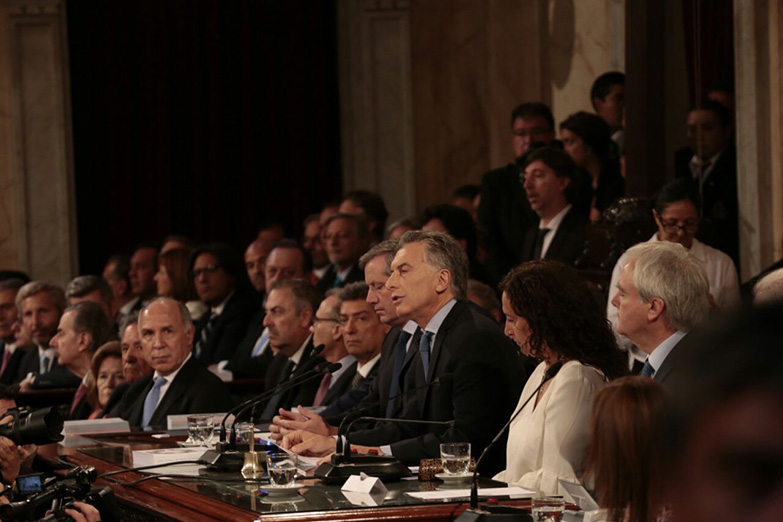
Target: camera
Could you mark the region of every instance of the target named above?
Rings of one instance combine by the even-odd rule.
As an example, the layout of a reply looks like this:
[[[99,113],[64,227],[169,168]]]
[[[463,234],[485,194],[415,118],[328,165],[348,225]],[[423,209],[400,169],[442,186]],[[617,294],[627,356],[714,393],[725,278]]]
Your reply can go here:
[[[48,407],[32,411],[26,408],[15,408],[8,410],[1,420],[11,417],[13,421],[9,423],[0,425],[0,435],[9,439],[18,445],[26,445],[30,444],[43,445],[61,441],[63,438],[62,434],[64,419],[56,407]]]

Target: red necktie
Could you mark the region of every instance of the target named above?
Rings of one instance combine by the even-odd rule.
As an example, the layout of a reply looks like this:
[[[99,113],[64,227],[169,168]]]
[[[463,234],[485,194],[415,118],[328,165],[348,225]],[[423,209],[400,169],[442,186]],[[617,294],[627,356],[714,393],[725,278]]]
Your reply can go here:
[[[0,376],[4,372],[10,359],[12,355],[11,351],[9,350],[7,346],[6,346],[4,350],[4,352],[2,364],[0,367]]]
[[[77,389],[70,410],[70,414],[73,414],[74,410],[81,399],[82,399],[86,392],[86,388],[83,382],[82,382]]]
[[[323,400],[327,394],[329,389],[330,384],[332,375],[331,373],[327,373],[322,379],[321,383],[318,390],[313,403],[313,406],[320,406]]]

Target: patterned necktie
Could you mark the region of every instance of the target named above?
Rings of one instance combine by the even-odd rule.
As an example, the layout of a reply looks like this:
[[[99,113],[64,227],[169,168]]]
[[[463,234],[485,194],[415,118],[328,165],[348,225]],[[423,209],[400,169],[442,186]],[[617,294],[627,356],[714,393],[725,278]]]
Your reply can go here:
[[[271,420],[277,413],[282,396],[289,390],[283,387],[271,397],[264,410],[261,419],[266,420]],[[295,363],[290,358],[283,371],[282,376],[279,382],[281,384],[285,382],[292,373],[295,366]]]
[[[537,232],[536,241],[533,253],[533,258],[534,260],[542,258],[543,246],[546,235],[551,231],[547,228],[539,228]]]
[[[360,387],[364,380],[364,376],[359,372],[357,367],[357,370],[354,375],[350,386],[350,390],[354,390]]]
[[[263,349],[269,341],[269,332],[268,328],[264,328],[262,334],[258,340],[251,354],[251,357],[256,357],[260,355]]]
[[[397,399],[397,396],[401,387],[400,378],[406,355],[407,348],[407,344],[410,339],[412,334],[405,331],[401,331],[398,337],[395,347],[395,360],[393,374],[389,392],[388,402],[386,412],[386,418],[391,418],[394,410],[394,405]]]
[[[655,370],[649,361],[650,360],[646,360],[642,369],[640,373],[641,376],[646,377],[650,377],[654,374]]]
[[[431,341],[435,333],[428,331],[424,331],[419,343],[419,350],[422,362],[424,369],[425,379],[427,379],[429,373],[430,355],[430,351]]]
[[[200,337],[194,347],[194,354],[196,358],[200,358],[212,334],[213,329],[215,320],[218,316],[212,312],[210,312],[209,318],[205,326],[201,332]]]
[[[77,389],[70,409],[69,414],[72,415],[76,407],[79,402],[84,396],[86,392],[86,387],[82,381]]]
[[[146,429],[150,428],[150,421],[158,405],[161,387],[168,381],[163,377],[156,378],[153,386],[145,398],[142,419],[142,427]]]
[[[326,373],[323,377],[313,402],[313,406],[320,406],[328,392],[330,386],[332,375],[331,373]]]

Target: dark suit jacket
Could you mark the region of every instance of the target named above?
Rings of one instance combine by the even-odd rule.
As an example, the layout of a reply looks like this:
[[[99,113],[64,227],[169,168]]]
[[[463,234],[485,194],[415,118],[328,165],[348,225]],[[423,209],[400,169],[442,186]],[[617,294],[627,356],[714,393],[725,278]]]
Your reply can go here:
[[[323,295],[330,289],[333,288],[337,275],[337,271],[334,265],[329,265],[328,269],[315,285],[317,290]],[[358,264],[355,264],[350,270],[344,282],[344,285],[356,282],[364,282],[364,273],[358,268]]]
[[[289,409],[298,405],[306,406],[312,404],[320,384],[320,378],[313,379],[290,388],[284,391],[278,403],[278,408]],[[265,378],[265,390],[270,391],[283,382],[284,377],[283,372],[290,359],[285,355],[280,353],[273,357]],[[298,364],[289,378],[300,376],[314,368],[318,363],[323,362],[323,358],[310,356],[314,347],[311,337]],[[258,414],[263,411],[265,406],[260,406],[255,409]]]
[[[31,384],[31,389],[47,389],[70,388],[77,388],[81,382],[80,378],[65,368],[59,365],[58,359],[55,358],[51,366],[50,371],[42,375],[37,375]],[[38,351],[37,348],[32,352],[34,356],[29,359],[35,361],[36,369],[36,374],[38,370]],[[29,353],[22,362],[24,363],[29,356]]]
[[[123,382],[115,387],[100,416],[103,417],[122,417],[121,404],[124,397],[131,385],[129,382]]]
[[[321,404],[323,406],[327,406],[341,396],[350,390],[351,383],[355,375],[358,364],[355,360],[339,377],[329,388]]]
[[[228,411],[232,405],[229,392],[224,383],[197,361],[191,357],[182,367],[160,402],[151,419],[150,423],[153,428],[165,428],[168,415],[195,413],[220,413]],[[142,421],[144,402],[153,384],[153,375],[148,375],[132,385],[125,394],[120,406],[121,417],[129,422],[132,427],[140,427]]]
[[[527,229],[538,223],[538,217],[531,209],[520,179],[523,169],[519,163],[513,162],[504,167],[489,171],[481,177],[481,196],[478,212],[478,223],[486,231],[489,241],[485,265],[491,276],[496,280],[501,280],[509,270],[519,263],[519,257]]]
[[[94,409],[89,403],[85,394],[79,401],[71,414],[70,412],[67,420],[83,420],[88,419],[91,414],[93,413]],[[70,403],[69,406],[70,409]]]
[[[244,378],[263,379],[273,357],[272,351],[269,347],[260,355],[256,357],[251,356],[256,344],[264,329],[263,321],[266,314],[263,308],[250,319],[245,336],[239,344],[230,359],[225,369],[232,372],[234,378]]]
[[[0,376],[0,383],[8,385],[21,381],[18,376],[21,362],[27,352],[23,349],[17,348],[11,356],[5,369]],[[5,354],[5,345],[4,341],[0,340],[0,359],[1,361]]]
[[[219,317],[214,321],[212,333],[210,339],[202,349],[198,360],[207,366],[225,360],[229,360],[246,334],[249,321],[256,310],[257,302],[253,297],[246,292],[237,290],[229,299]],[[194,340],[194,351],[196,340],[200,339],[201,333],[208,323],[210,314],[205,314],[196,325]]]
[[[672,382],[678,378],[679,374],[678,370],[683,358],[687,353],[691,342],[691,337],[689,333],[683,337],[672,349],[662,363],[653,376],[653,379],[665,385],[669,386]]]
[[[463,301],[457,301],[441,326],[431,349],[429,374],[425,377],[420,356],[416,350],[406,371],[403,385],[407,394],[411,393],[415,399],[405,400],[401,414],[401,418],[441,421],[455,420],[455,427],[388,424],[351,435],[350,440],[359,444],[376,445],[390,444],[394,456],[406,463],[416,463],[423,458],[438,458],[439,444],[445,442],[471,442],[473,455],[477,458],[511,415],[525,382],[519,351],[503,333],[498,325]],[[499,443],[487,457],[482,472],[490,474],[505,467],[505,443]],[[427,387],[426,385],[447,374],[452,375],[449,380]],[[418,333],[412,342],[418,342]]]
[[[734,144],[728,144],[705,180],[702,189],[702,205],[703,219],[700,225],[696,238],[703,242],[728,254],[733,260],[736,266],[739,267],[739,238],[736,151]],[[694,155],[688,147],[676,151],[675,156],[675,175],[679,178],[693,179],[689,164],[690,160]]]
[[[587,220],[575,211],[576,207],[572,207],[565,215],[556,232],[544,257],[548,259],[557,260],[573,266],[584,250],[587,236]],[[525,239],[520,262],[532,261],[538,229],[538,221],[536,225],[528,229]]]

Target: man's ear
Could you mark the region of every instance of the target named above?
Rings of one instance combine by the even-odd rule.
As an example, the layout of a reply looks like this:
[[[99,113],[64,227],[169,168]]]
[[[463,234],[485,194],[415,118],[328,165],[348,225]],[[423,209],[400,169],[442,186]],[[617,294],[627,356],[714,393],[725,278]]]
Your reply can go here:
[[[306,306],[308,307],[303,308],[300,314],[300,320],[303,327],[309,327],[313,322],[313,317],[314,313],[312,307]]]
[[[436,292],[439,294],[446,292],[451,286],[451,275],[449,271],[445,269],[440,269],[436,275],[435,288]]]
[[[92,343],[93,339],[91,334],[88,331],[78,332],[78,344],[77,348],[79,352],[88,351]]]
[[[338,323],[336,323],[332,326],[331,330],[332,340],[337,341],[341,339],[343,335],[343,330],[342,326]]]
[[[649,303],[648,318],[648,322],[653,322],[659,320],[662,316],[665,310],[665,303],[662,299],[658,298],[652,298]]]

